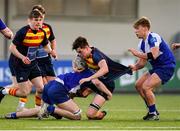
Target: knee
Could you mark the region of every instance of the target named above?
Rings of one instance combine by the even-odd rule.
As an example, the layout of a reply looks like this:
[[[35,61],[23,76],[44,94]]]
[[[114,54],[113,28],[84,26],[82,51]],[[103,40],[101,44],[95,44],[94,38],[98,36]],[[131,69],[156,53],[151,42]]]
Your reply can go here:
[[[148,93],[149,90],[150,92],[151,87],[152,86],[146,83],[144,83],[142,87],[143,92],[146,94]]]
[[[38,86],[40,87],[36,87],[36,89],[38,93],[42,93],[43,91],[43,86]]]
[[[138,91],[142,90],[142,84],[140,82],[136,82],[135,85],[136,90]]]
[[[86,115],[88,119],[92,119],[96,117],[95,116],[96,113],[92,111],[88,111],[86,114]]]
[[[21,97],[27,97],[30,92],[28,91],[30,90],[20,90],[21,94]]]

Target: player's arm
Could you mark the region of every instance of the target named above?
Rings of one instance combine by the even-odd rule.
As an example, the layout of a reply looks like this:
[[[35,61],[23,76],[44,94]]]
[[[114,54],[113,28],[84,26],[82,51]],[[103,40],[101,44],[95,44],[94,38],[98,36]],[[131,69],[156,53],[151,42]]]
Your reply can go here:
[[[85,82],[90,81],[94,79],[96,79],[104,75],[109,72],[108,66],[105,60],[106,59],[103,59],[98,62],[99,69],[96,73],[91,76],[87,78],[84,78],[80,80],[80,84],[81,84]]]
[[[51,48],[53,53],[56,57],[54,58],[58,58],[57,57],[56,44],[56,40],[55,39],[51,41],[50,40],[51,46]]]
[[[56,45],[56,41],[54,33],[51,26],[49,24],[48,26],[50,30],[50,35],[48,39],[50,42],[51,48],[53,53],[51,54],[54,54],[56,57],[54,58],[58,58],[57,57]]]
[[[112,94],[107,88],[101,81],[97,79],[93,79],[92,82],[98,89],[106,94],[107,94],[107,97],[109,101],[112,97]]]
[[[136,63],[133,65],[129,65],[129,67],[133,70],[131,71],[136,71],[140,69],[141,69],[146,65],[147,61],[146,59],[140,59],[142,58],[138,59]]]
[[[9,50],[13,55],[22,60],[24,64],[30,64],[31,62],[28,57],[25,56],[18,51],[15,44],[11,43],[10,47],[9,45]]]
[[[151,52],[145,53],[141,52],[135,49],[131,48],[129,50],[133,55],[141,59],[146,59],[146,60],[150,59],[155,60],[159,55],[159,47],[152,47],[150,51]]]
[[[173,43],[171,46],[173,50],[180,48],[180,43]]]
[[[11,39],[13,38],[13,33],[12,32],[0,18],[0,31],[6,38]]]
[[[13,33],[7,26],[5,29],[1,30],[0,31],[6,38],[11,39],[13,38]]]

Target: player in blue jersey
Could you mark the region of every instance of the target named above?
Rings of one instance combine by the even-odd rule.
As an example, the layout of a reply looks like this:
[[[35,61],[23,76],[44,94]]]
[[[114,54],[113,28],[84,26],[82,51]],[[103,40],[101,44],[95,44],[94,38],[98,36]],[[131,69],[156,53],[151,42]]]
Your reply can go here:
[[[7,88],[1,87],[0,90],[0,101],[2,100],[4,96],[8,94],[13,96],[22,97],[26,97],[29,92],[29,87],[28,80],[30,80],[36,88],[38,91],[39,96],[41,96],[41,93],[43,88],[43,84],[41,75],[36,59],[36,54],[37,50],[40,45],[43,45],[46,50],[49,53],[53,53],[50,51],[52,51],[50,47],[48,45],[48,40],[47,40],[45,31],[41,29],[43,20],[42,15],[42,13],[37,10],[34,10],[30,12],[28,20],[28,25],[20,29],[16,34],[9,48],[12,54],[11,53],[10,59],[12,60],[11,62],[13,66],[13,70],[15,73],[18,84],[18,87],[11,88]]]
[[[132,54],[138,58],[138,60],[134,65],[130,65],[133,71],[136,71],[143,68],[146,64],[148,62],[150,63],[152,67],[149,71],[145,73],[137,80],[135,85],[136,89],[141,96],[145,102],[149,110],[146,116],[143,117],[144,120],[159,120],[159,114],[157,111],[155,103],[155,96],[153,92],[154,89],[162,84],[166,83],[170,80],[173,75],[175,68],[176,65],[174,56],[167,44],[158,34],[151,32],[150,31],[150,22],[147,17],[142,17],[134,23],[134,27],[136,36],[140,39],[139,48],[139,50],[134,49],[132,48],[128,50],[132,53]]]
[[[19,112],[11,113],[6,115],[5,118],[10,119],[15,119],[24,117],[28,117],[37,116],[41,119],[46,116],[51,115],[58,119],[62,117],[64,117],[70,119],[77,120],[81,119],[81,111],[77,104],[67,95],[72,92],[75,93],[79,88],[78,86],[81,79],[84,78],[88,77],[92,75],[92,72],[87,69],[80,72],[62,74],[62,75],[57,76],[55,80],[50,81],[47,85],[45,85],[42,96],[44,103],[40,110],[37,108],[30,109]],[[99,85],[96,85],[98,89],[107,94],[109,100],[110,98],[111,100],[112,95],[110,91],[106,88],[104,84],[101,83],[98,79],[94,79],[92,82],[97,84]],[[103,115],[100,117],[99,115],[99,119],[103,119]],[[87,86],[82,84],[81,88],[85,88],[82,86]],[[56,107],[54,105],[55,103]]]
[[[6,38],[11,39],[13,38],[13,32],[6,26],[4,22],[0,19],[0,31]]]
[[[76,50],[76,51],[80,57],[81,57],[86,61],[88,68],[94,72],[92,76],[85,78],[81,79],[80,82],[82,85],[84,82],[88,82],[91,81],[95,79],[99,79],[108,89],[109,91],[113,92],[115,85],[114,80],[119,77],[127,73],[131,74],[131,70],[130,68],[116,62],[112,60],[98,49],[94,47],[90,47],[85,37],[78,37],[74,42],[72,46],[72,49]],[[87,117],[90,119],[98,119],[98,117],[102,115],[103,112],[99,111],[100,109],[105,103],[107,99],[107,95],[98,91],[97,91],[94,85],[88,85],[87,83],[87,87],[90,87],[96,94],[93,100],[88,109],[87,113]]]

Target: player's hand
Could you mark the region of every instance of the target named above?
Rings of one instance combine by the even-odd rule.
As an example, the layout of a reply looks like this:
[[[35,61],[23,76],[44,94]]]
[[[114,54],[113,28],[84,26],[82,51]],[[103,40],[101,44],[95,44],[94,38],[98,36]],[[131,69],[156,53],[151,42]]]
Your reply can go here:
[[[132,53],[134,56],[138,56],[139,53],[140,52],[135,49],[131,48],[127,50]]]
[[[129,67],[130,67],[132,71],[136,71],[136,69],[135,65],[129,65]]]
[[[31,62],[29,58],[24,56],[22,59],[23,63],[26,64],[30,64]]]
[[[84,83],[84,82],[88,82],[91,81],[90,77],[86,78],[84,78],[79,81],[80,85]]]
[[[107,99],[110,100],[112,99],[112,93],[111,92],[107,94]]]
[[[171,46],[172,50],[174,50],[178,48],[177,45],[177,43],[173,43]]]
[[[53,49],[50,53],[53,58],[56,59],[57,59],[57,52],[54,50]]]

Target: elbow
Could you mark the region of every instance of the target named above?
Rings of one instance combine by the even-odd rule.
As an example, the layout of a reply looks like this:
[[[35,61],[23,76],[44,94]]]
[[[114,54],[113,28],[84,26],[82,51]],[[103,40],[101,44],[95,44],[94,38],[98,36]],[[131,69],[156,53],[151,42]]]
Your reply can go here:
[[[104,74],[105,74],[109,72],[108,66],[106,69],[105,67]]]
[[[9,51],[12,52],[12,45],[9,46]]]

